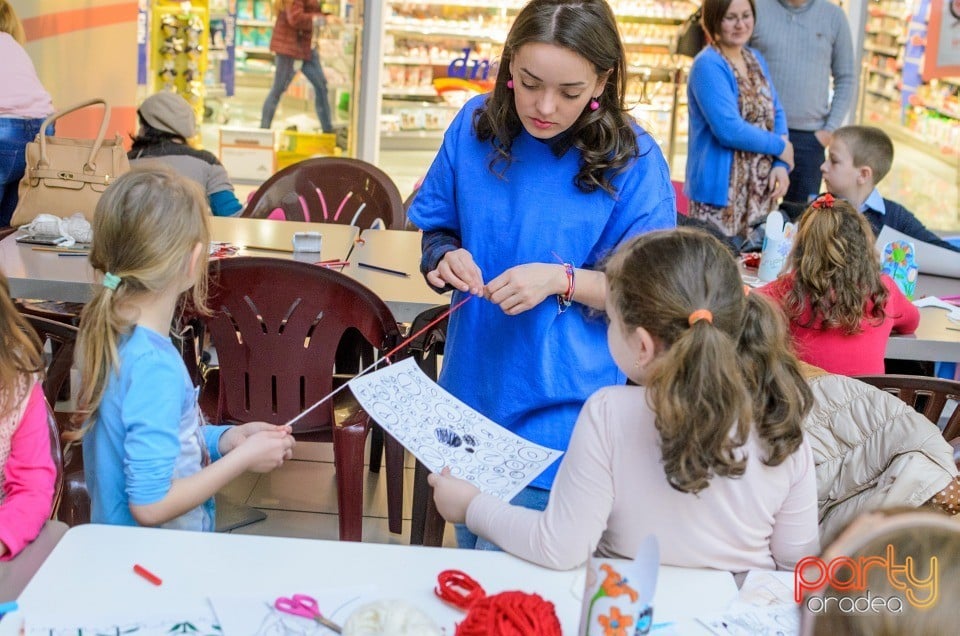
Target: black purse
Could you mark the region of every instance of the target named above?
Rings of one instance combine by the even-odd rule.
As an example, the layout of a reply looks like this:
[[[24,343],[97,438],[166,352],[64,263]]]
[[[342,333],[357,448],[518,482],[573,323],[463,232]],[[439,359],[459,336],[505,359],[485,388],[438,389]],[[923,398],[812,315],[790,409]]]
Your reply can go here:
[[[701,26],[702,8],[698,8],[693,14],[684,21],[679,30],[675,51],[676,54],[694,58],[706,45],[706,37]]]

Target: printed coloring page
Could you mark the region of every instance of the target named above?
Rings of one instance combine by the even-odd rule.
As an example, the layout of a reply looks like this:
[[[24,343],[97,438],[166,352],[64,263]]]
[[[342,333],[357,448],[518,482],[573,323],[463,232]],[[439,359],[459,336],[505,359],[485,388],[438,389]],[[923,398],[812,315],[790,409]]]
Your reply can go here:
[[[351,380],[350,388],[364,409],[386,430],[433,472],[449,466],[452,475],[470,481],[482,491],[508,501],[562,455],[562,451],[553,450],[525,440],[490,420],[457,399],[426,376],[410,357],[400,362]]]

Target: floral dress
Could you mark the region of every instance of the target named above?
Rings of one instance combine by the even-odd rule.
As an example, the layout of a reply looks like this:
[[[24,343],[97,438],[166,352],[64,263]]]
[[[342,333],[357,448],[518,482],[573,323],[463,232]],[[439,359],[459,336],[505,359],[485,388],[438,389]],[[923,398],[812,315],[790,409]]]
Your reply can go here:
[[[761,222],[772,209],[774,202],[769,186],[769,179],[774,157],[747,151],[735,150],[731,170],[727,206],[717,206],[690,200],[688,216],[713,224],[726,236],[736,236],[746,239],[751,227]],[[775,110],[770,86],[757,60],[748,49],[744,47],[742,54],[747,70],[746,76],[742,76],[735,65],[725,55],[724,58],[733,70],[738,86],[738,104],[740,115],[746,122],[768,131],[774,131]]]

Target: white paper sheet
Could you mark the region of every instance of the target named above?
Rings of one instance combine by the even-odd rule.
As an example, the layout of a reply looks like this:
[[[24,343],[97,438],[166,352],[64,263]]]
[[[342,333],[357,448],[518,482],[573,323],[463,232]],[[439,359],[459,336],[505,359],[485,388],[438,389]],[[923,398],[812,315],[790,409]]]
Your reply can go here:
[[[209,600],[224,636],[325,636],[335,633],[314,620],[285,613],[275,609],[273,604],[278,596],[291,596],[295,593],[305,593],[316,599],[320,610],[324,617],[342,626],[350,615],[361,606],[377,599],[377,589],[374,585],[349,588],[331,588],[285,592],[272,597],[260,597],[212,596]]]
[[[895,241],[910,241],[914,246],[914,253],[916,264],[921,274],[927,274],[960,278],[960,254],[951,250],[917,240],[887,226],[883,226],[876,242],[877,249],[881,252],[886,244]]]
[[[410,357],[400,362],[349,381],[350,388],[364,409],[386,430],[433,472],[449,466],[453,475],[471,482],[484,492],[508,501],[562,455],[562,451],[547,448],[525,440],[493,422],[454,397],[426,376]]]

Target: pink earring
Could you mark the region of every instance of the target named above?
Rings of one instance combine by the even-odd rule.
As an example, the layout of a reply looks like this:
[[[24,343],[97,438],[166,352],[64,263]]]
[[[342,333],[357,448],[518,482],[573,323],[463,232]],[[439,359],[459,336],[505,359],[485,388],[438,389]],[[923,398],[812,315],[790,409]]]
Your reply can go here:
[[[512,90],[514,87],[514,83],[512,79],[509,79],[506,83],[507,88]]]
[[[599,109],[600,108],[600,104],[598,100],[599,99],[598,97],[594,97],[589,103],[589,108],[590,106],[591,111],[595,111]]]

